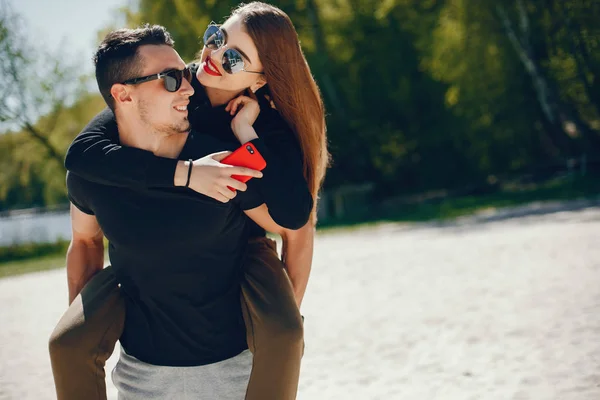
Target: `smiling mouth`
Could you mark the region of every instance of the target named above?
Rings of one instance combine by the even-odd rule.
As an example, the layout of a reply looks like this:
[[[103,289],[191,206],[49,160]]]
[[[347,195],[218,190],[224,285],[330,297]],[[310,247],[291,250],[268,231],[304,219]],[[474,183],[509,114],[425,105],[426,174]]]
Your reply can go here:
[[[206,73],[213,76],[219,76],[223,75],[218,71],[218,69],[216,66],[209,57],[207,57],[204,63],[204,67],[203,68]]]
[[[187,112],[187,105],[182,105],[184,106],[178,106],[172,107],[176,110],[182,112]]]

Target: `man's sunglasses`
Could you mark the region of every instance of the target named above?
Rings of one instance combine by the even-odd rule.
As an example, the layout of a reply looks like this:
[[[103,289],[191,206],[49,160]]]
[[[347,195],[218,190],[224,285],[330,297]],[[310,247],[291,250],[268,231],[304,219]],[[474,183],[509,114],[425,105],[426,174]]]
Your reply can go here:
[[[263,72],[251,71],[246,70],[244,60],[240,52],[234,49],[228,49],[223,52],[222,61],[222,66],[225,71],[230,74],[235,74],[243,71],[243,72],[259,74],[264,74]],[[205,32],[203,38],[204,45],[208,48],[213,50],[217,50],[225,45],[225,35],[219,26],[211,22]]]
[[[129,79],[121,83],[124,84],[137,84],[151,81],[159,79],[163,79],[164,84],[165,88],[168,92],[176,92],[180,89],[182,82],[184,78],[190,83],[192,79],[192,75],[190,69],[187,67],[182,70],[173,69],[168,71],[143,77]]]

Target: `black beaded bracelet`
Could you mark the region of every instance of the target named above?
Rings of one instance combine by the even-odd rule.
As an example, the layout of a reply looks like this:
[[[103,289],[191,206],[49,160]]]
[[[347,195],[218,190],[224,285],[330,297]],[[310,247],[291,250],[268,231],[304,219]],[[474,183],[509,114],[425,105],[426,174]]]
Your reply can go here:
[[[193,160],[191,159],[189,159],[189,165],[188,169],[187,180],[185,186],[185,187],[189,187],[190,180],[192,171],[193,164]]]

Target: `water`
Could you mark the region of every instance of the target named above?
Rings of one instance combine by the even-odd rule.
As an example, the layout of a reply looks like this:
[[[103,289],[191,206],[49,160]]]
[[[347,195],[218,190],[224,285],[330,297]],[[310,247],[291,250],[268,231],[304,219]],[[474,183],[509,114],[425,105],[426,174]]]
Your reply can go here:
[[[60,239],[67,240],[71,238],[71,229],[69,211],[54,211],[41,213],[37,212],[26,212],[0,217],[0,246],[5,246],[13,244],[29,243],[33,242],[40,243],[54,242]]]

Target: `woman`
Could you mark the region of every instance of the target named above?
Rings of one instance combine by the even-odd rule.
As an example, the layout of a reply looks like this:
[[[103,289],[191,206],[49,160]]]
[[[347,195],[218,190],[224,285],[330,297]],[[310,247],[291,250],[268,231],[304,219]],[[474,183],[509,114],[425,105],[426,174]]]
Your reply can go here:
[[[248,214],[270,230],[284,234],[284,259],[293,286],[285,285],[286,277],[272,241],[265,238],[265,230],[250,222],[253,239],[249,243],[242,292],[249,346],[254,354],[254,362],[246,399],[286,399],[295,397],[299,370],[299,354],[282,351],[290,347],[290,330],[293,325],[294,296],[299,307],[306,286],[312,251],[302,252],[302,241],[312,245],[312,228],[316,220],[316,200],[327,162],[324,116],[320,96],[300,48],[296,32],[287,15],[275,7],[262,3],[252,3],[237,8],[221,28],[215,25],[209,26],[204,37],[205,45],[196,63],[190,66],[197,73],[193,85],[196,91],[188,108],[193,129],[231,145],[252,141],[268,162],[263,178],[250,181],[248,185],[257,185],[271,218],[265,219],[259,210],[252,210]],[[155,157],[151,154],[112,143],[108,131],[115,128],[110,113],[103,113],[80,134],[69,150],[65,164],[70,171],[92,181],[112,185],[183,186],[190,164]],[[90,363],[80,359],[86,355],[72,350],[75,342],[90,343],[89,329],[80,326],[72,328],[68,319],[50,340],[54,375],[77,374],[74,366]],[[214,172],[224,170],[210,165],[193,166],[192,177],[198,184],[193,189],[224,202],[235,196]],[[305,227],[311,233],[302,239],[286,240],[284,228],[301,228],[305,223],[309,213],[311,222]],[[119,335],[115,331],[99,361],[102,369]],[[69,398],[68,382],[59,389],[59,398]],[[99,317],[100,323],[116,317],[108,310]],[[103,375],[99,374],[91,384],[103,386]],[[118,303],[118,293],[105,304]],[[251,124],[258,110],[257,104],[261,109],[255,124]],[[239,94],[255,97],[258,103],[245,96]]]

